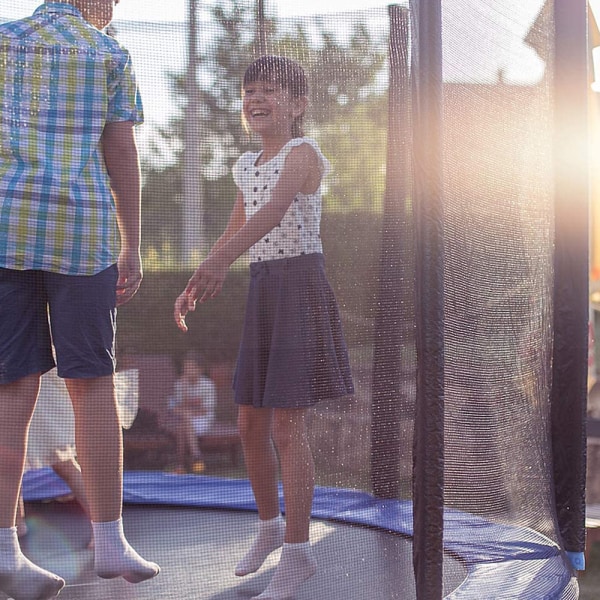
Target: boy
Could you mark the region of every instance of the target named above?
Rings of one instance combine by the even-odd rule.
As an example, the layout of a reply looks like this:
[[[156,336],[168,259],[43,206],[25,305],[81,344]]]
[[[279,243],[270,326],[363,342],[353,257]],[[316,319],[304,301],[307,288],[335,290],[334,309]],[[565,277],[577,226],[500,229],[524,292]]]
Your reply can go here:
[[[40,375],[56,365],[68,388],[75,412],[77,449],[89,501],[95,544],[95,571],[102,578],[122,577],[136,583],[157,576],[160,567],[141,558],[127,543],[122,529],[122,434],[117,415],[113,386],[116,307],[134,296],[142,279],[140,252],[140,171],[133,129],[143,116],[128,52],[114,40],[100,31],[110,23],[117,0],[66,0],[42,4],[31,17],[0,26],[0,56],[3,72],[0,88],[0,358],[0,590],[17,600],[55,598],[65,581],[31,563],[19,550],[14,524],[26,448],[28,427],[38,394]]]

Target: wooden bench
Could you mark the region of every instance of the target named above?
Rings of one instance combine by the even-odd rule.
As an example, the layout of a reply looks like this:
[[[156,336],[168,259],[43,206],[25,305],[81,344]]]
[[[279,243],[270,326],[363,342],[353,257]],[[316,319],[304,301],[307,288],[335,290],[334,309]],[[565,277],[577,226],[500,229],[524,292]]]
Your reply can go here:
[[[176,444],[169,412],[169,398],[173,391],[177,375],[172,357],[168,355],[132,355],[127,356],[130,366],[139,370],[139,406],[138,415],[131,429],[124,432],[124,445],[126,464],[129,469],[144,465],[143,468],[163,468],[176,461]],[[228,457],[233,466],[239,466],[241,459],[241,444],[236,425],[230,424],[236,417],[237,411],[231,395],[231,384],[233,365],[228,362],[223,362],[212,365],[210,375],[216,386],[218,398],[216,422],[207,434],[198,439],[201,452],[213,454],[221,453]]]
[[[228,454],[230,461],[233,466],[238,466],[240,462],[241,448],[241,442],[237,427],[235,425],[217,422],[213,424],[208,432],[202,436],[198,438],[199,448],[202,453],[207,453],[216,452]]]
[[[137,468],[142,466],[151,465],[157,468],[163,468],[171,461],[175,448],[174,436],[160,426],[158,415],[152,410],[140,408],[131,429],[123,431],[123,440],[125,468]]]
[[[124,451],[127,468],[133,468],[142,463],[162,468],[174,460],[175,442],[173,435],[160,424],[160,417],[148,409],[141,409],[132,428],[124,432]],[[241,442],[236,425],[216,422],[207,433],[198,438],[199,446],[202,453],[219,453],[227,455],[232,466],[239,467],[241,452]]]

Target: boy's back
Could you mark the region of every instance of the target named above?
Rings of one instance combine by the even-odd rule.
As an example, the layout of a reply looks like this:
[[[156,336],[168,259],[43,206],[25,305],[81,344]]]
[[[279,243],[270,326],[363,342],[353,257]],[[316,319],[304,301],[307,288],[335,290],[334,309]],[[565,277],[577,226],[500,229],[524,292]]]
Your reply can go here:
[[[72,6],[62,3],[48,3],[41,6],[31,17],[0,25],[0,58],[3,74],[0,82],[0,266],[19,269],[38,269],[71,274],[90,274],[114,262],[118,239],[114,215],[114,205],[100,142],[106,123],[118,121],[141,122],[142,111],[128,53],[117,41],[88,24]],[[74,253],[73,248],[80,245],[83,235],[86,239],[81,252]],[[20,230],[18,240],[7,231],[10,222],[12,231]]]

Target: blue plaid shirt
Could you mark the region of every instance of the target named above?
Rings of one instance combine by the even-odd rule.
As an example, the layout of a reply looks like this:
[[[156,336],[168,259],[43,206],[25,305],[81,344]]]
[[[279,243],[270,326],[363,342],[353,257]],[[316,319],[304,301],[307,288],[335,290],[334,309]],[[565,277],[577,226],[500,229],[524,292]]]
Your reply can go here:
[[[143,122],[142,108],[128,52],[113,39],[88,24],[77,9],[69,4],[52,2],[40,6],[32,16],[0,26],[0,267],[20,270],[36,269],[74,275],[92,275],[114,264],[118,258],[119,240],[115,205],[99,141],[106,123],[120,121]]]

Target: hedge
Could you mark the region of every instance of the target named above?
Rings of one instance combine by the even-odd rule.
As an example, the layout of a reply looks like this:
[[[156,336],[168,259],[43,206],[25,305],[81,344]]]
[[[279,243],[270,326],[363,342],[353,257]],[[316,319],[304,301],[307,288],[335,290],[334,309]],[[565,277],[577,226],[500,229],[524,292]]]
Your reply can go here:
[[[185,334],[178,330],[172,317],[174,301],[184,287],[191,273],[179,271],[167,271],[147,272],[139,292],[133,300],[119,309],[117,342],[119,352],[132,352],[138,354],[167,354],[178,356],[191,349],[198,349],[212,362],[233,360],[237,352],[243,320],[248,281],[247,269],[231,269],[219,298],[202,305],[188,317],[189,332]],[[377,280],[380,243],[381,215],[361,211],[360,213],[326,213],[322,225],[327,271],[339,303],[348,343],[360,346],[371,333],[371,326],[377,299]]]

